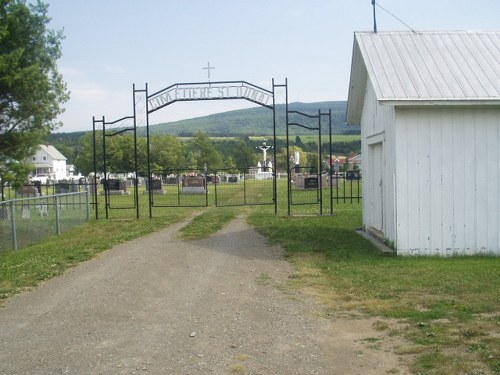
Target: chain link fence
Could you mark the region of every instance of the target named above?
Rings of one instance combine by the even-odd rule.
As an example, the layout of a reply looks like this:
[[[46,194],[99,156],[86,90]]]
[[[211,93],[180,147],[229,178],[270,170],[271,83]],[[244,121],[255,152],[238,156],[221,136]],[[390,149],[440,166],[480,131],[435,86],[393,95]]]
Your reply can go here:
[[[15,250],[35,244],[52,235],[58,235],[90,219],[90,194],[87,190],[82,192],[66,193],[62,194],[35,196],[9,200],[0,202],[0,251]]]

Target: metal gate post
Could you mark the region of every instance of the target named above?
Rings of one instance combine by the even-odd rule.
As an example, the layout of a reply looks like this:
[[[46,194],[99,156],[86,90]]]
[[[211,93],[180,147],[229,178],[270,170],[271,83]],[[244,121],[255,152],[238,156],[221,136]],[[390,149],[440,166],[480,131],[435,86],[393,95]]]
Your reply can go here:
[[[106,145],[106,127],[105,116],[103,116],[103,157],[104,161],[103,165],[104,173],[104,185],[105,207],[105,215],[106,219],[109,219],[108,195],[109,189],[108,190],[107,174],[107,166]]]
[[[96,149],[96,122],[98,122],[93,115],[93,148],[94,154],[93,158],[94,168],[94,202],[95,216],[97,221],[98,219],[98,198],[97,185],[98,187],[97,178],[97,170]]]
[[[318,110],[318,140],[319,144],[318,157],[319,158],[318,163],[318,169],[319,173],[318,180],[319,178],[318,184],[320,191],[319,190],[320,210],[320,215],[324,214],[323,213],[323,192],[322,187],[323,189],[322,182],[322,140],[321,135],[322,131],[321,126],[321,110]]]

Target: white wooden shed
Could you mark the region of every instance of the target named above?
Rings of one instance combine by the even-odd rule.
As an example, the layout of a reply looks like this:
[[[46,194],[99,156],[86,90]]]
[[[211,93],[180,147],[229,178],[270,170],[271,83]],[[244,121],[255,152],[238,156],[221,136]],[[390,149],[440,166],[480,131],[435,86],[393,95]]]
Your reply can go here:
[[[366,229],[380,236],[397,250],[398,255],[439,255],[443,256],[485,254],[500,255],[500,32],[430,31],[426,32],[355,32],[354,39],[347,116],[348,124],[361,124],[363,165],[364,225]]]

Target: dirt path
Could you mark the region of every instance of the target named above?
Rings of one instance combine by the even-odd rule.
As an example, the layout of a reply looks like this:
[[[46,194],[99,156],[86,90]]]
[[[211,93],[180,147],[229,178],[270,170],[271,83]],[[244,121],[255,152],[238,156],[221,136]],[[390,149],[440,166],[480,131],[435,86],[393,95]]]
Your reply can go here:
[[[280,287],[294,271],[279,248],[266,245],[265,239],[248,226],[243,218],[236,218],[224,229],[207,240],[186,242],[177,238],[177,231],[186,223],[181,223],[145,237],[115,247],[101,256],[83,264],[33,290],[14,297],[0,311],[0,374],[164,374],[171,375],[244,374],[326,374],[406,374],[396,356],[382,350],[369,348],[366,339],[380,335],[372,330],[371,321],[328,320],[319,318],[315,311],[321,308],[304,295]]]

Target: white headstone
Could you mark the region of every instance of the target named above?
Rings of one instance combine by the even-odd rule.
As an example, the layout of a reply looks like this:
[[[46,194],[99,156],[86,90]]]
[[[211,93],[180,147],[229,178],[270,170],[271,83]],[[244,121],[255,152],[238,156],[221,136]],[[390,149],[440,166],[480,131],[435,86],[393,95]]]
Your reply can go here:
[[[22,208],[22,218],[25,219],[30,219],[30,209],[28,205],[23,205]]]

